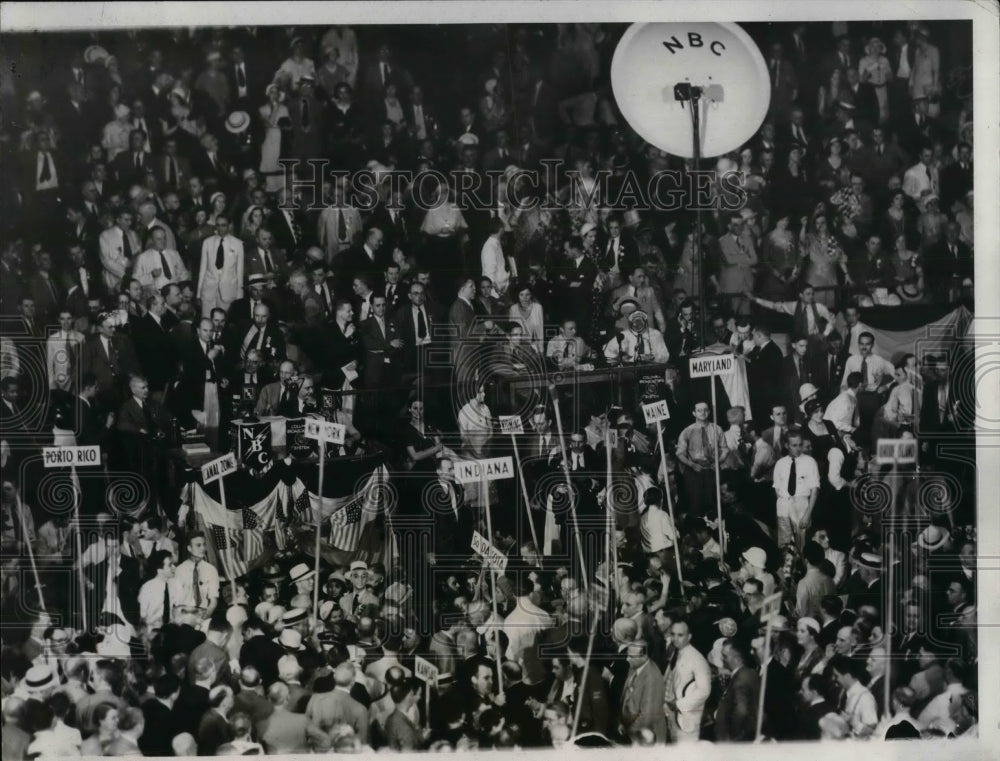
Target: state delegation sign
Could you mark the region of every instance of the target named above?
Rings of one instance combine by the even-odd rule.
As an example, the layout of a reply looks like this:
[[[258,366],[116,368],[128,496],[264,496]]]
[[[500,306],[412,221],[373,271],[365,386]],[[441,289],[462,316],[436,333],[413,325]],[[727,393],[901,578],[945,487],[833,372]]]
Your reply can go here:
[[[716,375],[721,376],[734,374],[736,367],[736,359],[733,354],[694,357],[690,359],[689,374],[692,379]]]
[[[78,467],[97,466],[101,464],[101,451],[99,445],[85,446],[48,447],[43,448],[43,459],[45,468],[64,467]]]
[[[483,536],[479,532],[474,532],[471,547],[475,553],[483,557],[487,566],[501,572],[506,570],[508,559],[506,555],[493,545]]]
[[[455,461],[454,466],[455,480],[461,484],[476,483],[484,479],[488,481],[514,478],[514,470],[513,459],[509,456],[495,458],[466,461]]]

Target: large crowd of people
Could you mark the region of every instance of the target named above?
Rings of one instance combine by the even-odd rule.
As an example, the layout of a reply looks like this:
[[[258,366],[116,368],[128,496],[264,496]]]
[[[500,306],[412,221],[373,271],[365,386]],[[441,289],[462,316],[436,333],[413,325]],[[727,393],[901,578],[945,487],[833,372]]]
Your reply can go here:
[[[948,456],[941,443],[973,453],[971,399],[954,373],[961,347],[887,354],[867,314],[919,328],[924,316],[972,305],[973,263],[971,28],[969,23],[750,24],[771,73],[771,109],[756,135],[734,153],[703,162],[719,171],[718,210],[695,213],[634,193],[668,172],[684,188],[694,166],[643,142],[618,113],[609,82],[610,58],[625,27],[599,24],[193,29],[4,37],[18,77],[2,72],[2,155],[8,178],[0,190],[0,436],[3,440],[2,547],[2,759],[11,761],[105,755],[228,755],[723,742],[977,736],[975,458]],[[398,497],[371,526],[388,538],[383,552],[316,560],[311,539],[268,547],[233,584],[209,559],[217,537],[201,529],[186,495],[185,441],[228,452],[233,421],[311,416],[343,423],[347,437],[331,459],[382,452]],[[59,499],[37,467],[41,447],[100,445],[104,479],[79,476]],[[456,463],[517,454],[515,478],[485,485],[457,483]],[[687,359],[704,351],[734,355],[741,383],[690,378]],[[915,440],[918,457],[892,467],[875,455],[879,439]],[[471,550],[476,533],[507,559],[502,570]],[[665,400],[670,418],[647,426],[641,404]],[[133,477],[139,497],[126,507],[119,487]],[[739,191],[740,209],[724,209],[724,188]]]

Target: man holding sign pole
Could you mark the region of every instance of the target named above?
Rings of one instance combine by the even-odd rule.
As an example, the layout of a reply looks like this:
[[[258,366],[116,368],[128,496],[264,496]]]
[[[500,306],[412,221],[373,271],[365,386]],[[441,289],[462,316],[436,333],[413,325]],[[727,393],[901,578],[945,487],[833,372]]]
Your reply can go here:
[[[688,512],[697,515],[702,516],[710,514],[708,507],[711,501],[716,475],[712,467],[729,454],[722,429],[709,421],[711,409],[708,403],[701,401],[695,404],[693,411],[695,421],[681,432],[677,446],[677,456],[683,467],[683,484]]]

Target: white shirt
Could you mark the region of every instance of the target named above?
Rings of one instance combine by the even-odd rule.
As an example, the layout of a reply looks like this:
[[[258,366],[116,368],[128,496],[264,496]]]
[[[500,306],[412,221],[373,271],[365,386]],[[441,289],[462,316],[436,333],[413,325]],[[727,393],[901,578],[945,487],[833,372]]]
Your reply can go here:
[[[163,264],[160,252],[154,249],[149,249],[138,256],[135,263],[133,276],[144,286],[150,286],[158,290],[167,284],[182,282],[189,279],[190,275],[179,254],[175,250],[165,249],[162,253],[170,269],[170,278],[163,269]],[[161,271],[158,277],[153,274],[157,270]]]
[[[677,653],[677,661],[672,669],[668,668],[665,678],[665,700],[672,700],[676,704],[678,712],[688,713],[702,711],[711,691],[711,669],[705,657],[692,645],[688,644]]]
[[[416,135],[417,139],[422,140],[426,139],[426,127],[422,104],[413,104],[413,110],[414,122],[416,129]]]
[[[414,329],[415,344],[420,345],[429,344],[431,340],[430,335],[430,321],[427,314],[426,308],[422,306],[418,307],[414,305],[411,305]],[[426,328],[426,336],[422,339],[419,338],[419,314],[423,314]]]
[[[815,459],[808,455],[802,454],[795,458],[796,474],[796,482],[795,498],[807,498],[812,490],[818,490],[820,486],[819,472]],[[789,454],[778,460],[774,467],[773,485],[778,498],[789,498],[788,485],[792,458]]]
[[[508,644],[507,659],[516,661],[525,648],[533,644],[537,633],[553,626],[553,621],[548,613],[530,601],[529,597],[519,597],[515,608],[504,620],[503,630],[508,638]]]
[[[887,421],[899,424],[906,419],[912,419],[916,412],[916,396],[917,392],[914,386],[908,382],[901,385],[895,386],[890,392],[888,400],[884,408],[884,416]]]
[[[613,337],[606,345],[604,351],[605,358],[610,361],[616,361],[620,355],[625,361],[632,361],[636,359],[639,337],[630,330],[623,331],[623,340],[619,343],[618,336]],[[644,354],[652,354],[655,362],[660,363],[668,362],[670,356],[660,331],[654,328],[649,328],[642,334]]]
[[[925,166],[922,162],[919,162],[905,171],[902,188],[905,194],[916,201],[919,201],[924,192],[933,190],[936,183],[936,170],[930,167]]]
[[[36,184],[35,189],[39,191],[57,188],[59,184],[55,162],[50,152],[38,152],[36,162]],[[46,159],[48,162],[50,176],[45,180],[41,180]]]
[[[849,390],[844,390],[828,405],[824,414],[824,419],[832,422],[838,431],[849,433],[853,432],[857,426],[857,403],[856,394]]]
[[[676,534],[668,512],[657,506],[650,505],[640,516],[640,527],[643,549],[647,554],[674,547]]]
[[[482,277],[489,277],[498,293],[504,293],[509,285],[510,274],[500,242],[496,236],[491,235],[486,240],[481,251],[481,257]]]
[[[855,682],[847,691],[845,699],[844,717],[850,724],[854,737],[864,737],[870,735],[878,721],[877,710],[875,699],[869,690],[859,682]]]
[[[194,561],[189,558],[176,567],[171,589],[172,604],[195,607],[195,599],[193,583]],[[199,586],[201,594],[201,607],[208,607],[210,602],[219,600],[220,582],[218,572],[215,567],[205,560],[198,562]],[[176,602],[172,599],[176,591],[177,597]]]
[[[811,305],[803,305],[802,309],[805,314],[807,325],[807,331],[811,335],[820,333],[814,319],[813,306],[815,306],[815,312],[827,322],[822,335],[827,335],[834,330],[834,318],[826,306],[820,303],[815,303]],[[774,302],[763,299],[757,299],[757,303],[770,309],[794,316],[799,305],[799,301]]]
[[[868,384],[863,377],[862,384],[858,390],[877,391],[880,386],[890,381],[894,374],[894,368],[891,363],[872,352],[867,358],[867,366]],[[853,372],[861,372],[865,358],[859,354],[850,356],[845,363],[844,373],[841,380],[841,389],[847,389],[847,377]]]
[[[143,584],[138,593],[138,603],[141,620],[152,630],[163,627],[164,609],[164,588],[170,586],[171,581],[155,577]],[[171,587],[170,592],[171,607],[175,606],[174,591]]]

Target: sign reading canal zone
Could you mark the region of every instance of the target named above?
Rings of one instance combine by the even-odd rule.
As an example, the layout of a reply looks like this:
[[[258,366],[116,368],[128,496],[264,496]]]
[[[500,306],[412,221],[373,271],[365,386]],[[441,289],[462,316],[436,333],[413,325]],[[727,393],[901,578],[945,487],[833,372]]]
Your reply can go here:
[[[237,463],[234,454],[229,453],[204,465],[201,470],[202,478],[202,482],[206,485],[220,479],[237,470]]]
[[[731,355],[718,355],[694,357],[690,359],[690,377],[691,379],[716,375],[722,376],[733,374],[736,368],[736,356]]]
[[[101,464],[101,452],[99,444],[89,446],[43,447],[44,468],[62,467],[78,467],[97,466]]]
[[[508,560],[507,556],[494,546],[484,537],[479,532],[474,532],[471,544],[471,547],[475,553],[483,557],[487,566],[501,572],[505,571],[507,566]]]
[[[507,456],[503,457],[468,461],[454,461],[454,468],[455,480],[461,484],[474,483],[484,479],[488,481],[514,478],[514,468],[512,458]]]

